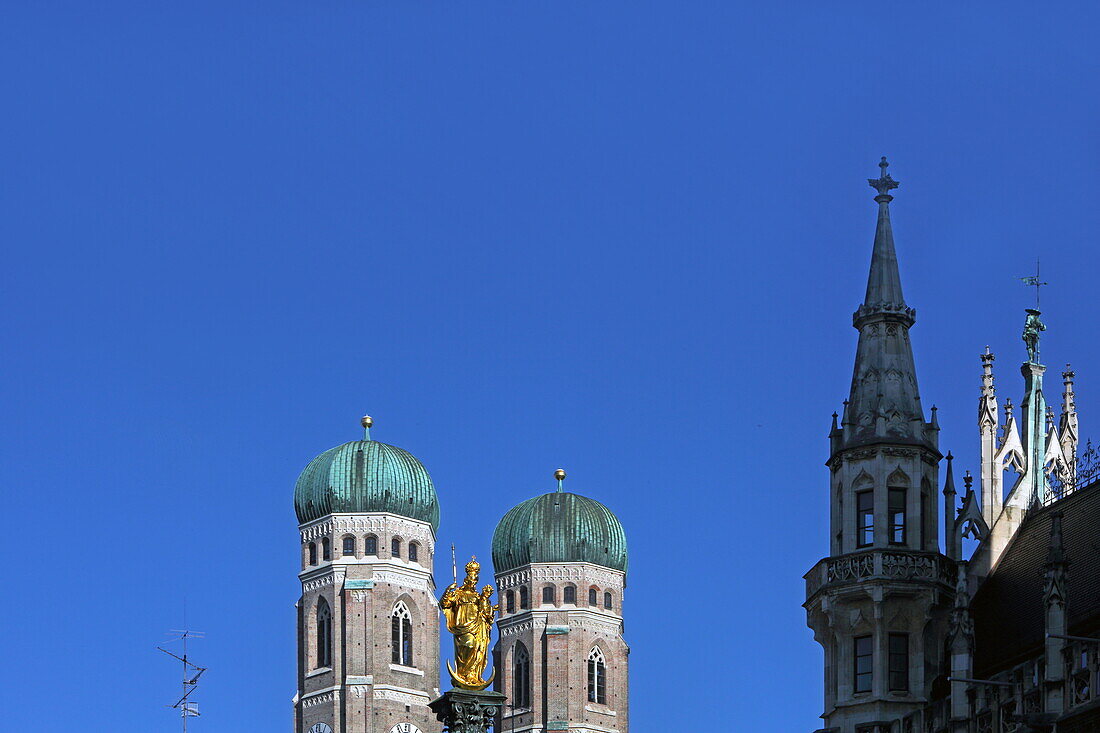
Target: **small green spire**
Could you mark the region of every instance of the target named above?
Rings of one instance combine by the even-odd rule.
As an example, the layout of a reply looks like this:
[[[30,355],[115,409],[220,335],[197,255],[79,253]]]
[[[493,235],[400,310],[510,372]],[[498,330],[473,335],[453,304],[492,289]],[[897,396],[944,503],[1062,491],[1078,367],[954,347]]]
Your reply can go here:
[[[558,468],[554,473],[554,478],[558,481],[557,493],[564,493],[563,482],[566,476],[566,473],[564,469]]]
[[[373,420],[371,416],[366,415],[361,418],[361,424],[364,430],[364,441],[371,441],[370,430],[373,424]]]

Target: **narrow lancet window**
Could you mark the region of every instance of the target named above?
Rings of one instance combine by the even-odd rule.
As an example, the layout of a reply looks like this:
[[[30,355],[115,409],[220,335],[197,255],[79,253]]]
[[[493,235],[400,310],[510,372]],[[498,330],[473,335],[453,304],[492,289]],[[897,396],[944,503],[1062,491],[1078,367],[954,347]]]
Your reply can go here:
[[[394,608],[391,618],[391,663],[408,667],[413,667],[413,649],[411,616],[409,610],[403,602],[399,602]]]
[[[588,657],[588,701],[599,704],[606,704],[606,668],[604,656],[599,648],[593,648]]]
[[[889,495],[890,543],[901,545],[906,544],[906,490],[902,488],[889,488]]]
[[[857,494],[857,547],[864,547],[872,545],[874,541],[874,500],[872,491],[862,491]]]
[[[517,643],[514,657],[512,705],[516,708],[529,708],[531,704],[530,673],[530,656],[525,646],[521,643]]]
[[[318,599],[316,614],[316,643],[317,647],[316,662],[316,668],[330,667],[332,663],[332,616],[330,606],[324,597]]]

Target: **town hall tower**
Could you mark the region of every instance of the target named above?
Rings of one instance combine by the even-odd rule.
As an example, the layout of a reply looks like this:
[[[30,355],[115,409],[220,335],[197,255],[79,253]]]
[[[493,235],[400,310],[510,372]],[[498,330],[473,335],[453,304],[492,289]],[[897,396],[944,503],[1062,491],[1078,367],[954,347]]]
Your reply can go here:
[[[917,315],[903,298],[889,209],[896,186],[883,157],[880,178],[868,180],[877,193],[878,219],[865,298],[852,317],[859,336],[850,394],[838,423],[835,412],[830,437],[830,555],[813,567],[806,576],[808,622],[825,654],[825,731],[840,733],[888,733],[891,721],[925,704],[943,658],[954,589],[955,565],[938,551],[938,426],[934,406],[928,421],[922,408],[909,333]]]

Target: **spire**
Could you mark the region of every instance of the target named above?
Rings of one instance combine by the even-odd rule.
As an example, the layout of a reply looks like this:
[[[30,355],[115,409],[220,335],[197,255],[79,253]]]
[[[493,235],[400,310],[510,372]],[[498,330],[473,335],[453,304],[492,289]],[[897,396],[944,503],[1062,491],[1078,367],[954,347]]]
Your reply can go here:
[[[853,316],[853,325],[860,333],[851,390],[842,421],[844,437],[834,447],[834,451],[869,443],[897,443],[925,445],[935,450],[938,441],[936,425],[926,422],[920,402],[915,369],[908,331],[915,321],[915,311],[904,302],[888,206],[893,197],[889,192],[900,185],[886,172],[887,162],[884,157],[880,163],[881,177],[867,181],[877,191],[878,219],[865,298]]]
[[[946,474],[943,491],[944,499],[944,530],[946,555],[955,560],[961,559],[961,547],[956,554],[953,540],[955,536],[955,522],[956,498],[957,494],[954,483],[953,470],[953,462],[954,458],[950,450],[946,457],[947,463]]]
[[[884,155],[879,164],[881,171],[879,179],[868,179],[868,184],[879,193],[874,199],[879,205],[877,225],[866,293],[863,309],[868,309],[885,306],[892,309],[900,309],[905,307],[889,212],[889,204],[894,198],[888,193],[900,185],[885,171],[889,165]]]

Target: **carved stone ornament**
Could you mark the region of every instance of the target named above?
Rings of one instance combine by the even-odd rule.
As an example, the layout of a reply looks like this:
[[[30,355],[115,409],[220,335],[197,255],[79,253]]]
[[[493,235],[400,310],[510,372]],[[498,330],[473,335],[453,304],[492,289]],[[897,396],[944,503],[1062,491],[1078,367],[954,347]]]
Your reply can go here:
[[[501,710],[507,697],[501,693],[485,690],[479,691],[452,689],[445,693],[439,698],[429,703],[429,708],[433,711],[447,733],[487,733],[493,724],[495,717]]]

